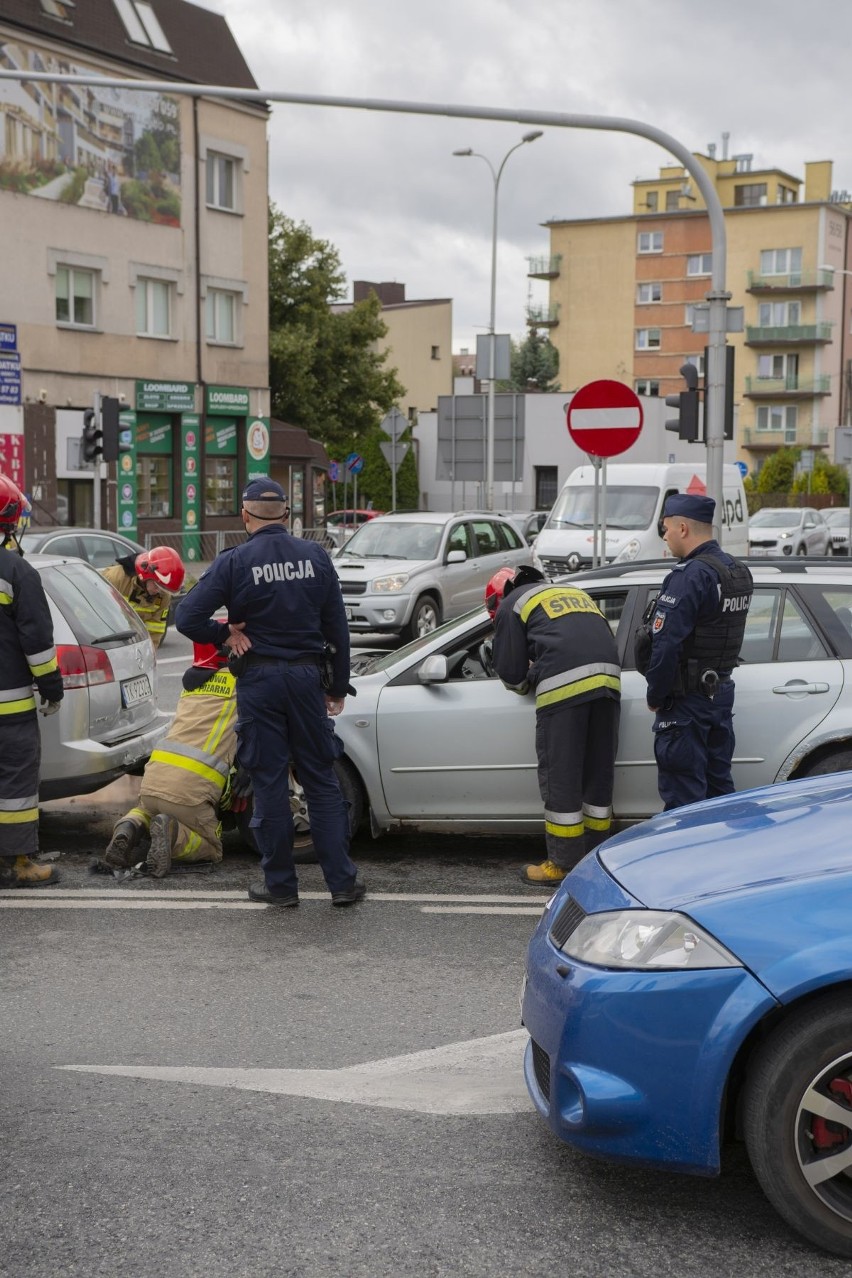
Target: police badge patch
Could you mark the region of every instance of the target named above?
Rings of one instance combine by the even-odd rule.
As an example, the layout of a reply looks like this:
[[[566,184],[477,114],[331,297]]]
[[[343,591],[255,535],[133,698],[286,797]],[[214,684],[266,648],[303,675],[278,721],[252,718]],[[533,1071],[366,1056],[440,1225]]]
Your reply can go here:
[[[655,614],[652,625],[652,633],[657,634],[661,632],[663,628],[665,619],[665,613],[661,611],[657,611]]]

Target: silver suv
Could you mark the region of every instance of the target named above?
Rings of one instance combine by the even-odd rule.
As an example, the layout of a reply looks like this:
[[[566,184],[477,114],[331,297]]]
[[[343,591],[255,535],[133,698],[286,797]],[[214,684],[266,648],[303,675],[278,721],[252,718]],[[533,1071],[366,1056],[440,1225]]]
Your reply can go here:
[[[358,529],[335,558],[351,631],[397,634],[408,640],[431,633],[443,620],[451,619],[482,603],[485,585],[498,568],[531,563],[533,551],[509,520],[495,513],[467,512],[454,513],[414,512],[375,517]]]

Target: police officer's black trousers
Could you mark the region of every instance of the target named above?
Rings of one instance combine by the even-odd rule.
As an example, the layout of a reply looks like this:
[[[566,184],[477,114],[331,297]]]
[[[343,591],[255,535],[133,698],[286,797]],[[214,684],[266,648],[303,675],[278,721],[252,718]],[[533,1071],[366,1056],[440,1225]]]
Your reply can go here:
[[[250,665],[237,681],[238,725],[238,763],[249,771],[253,784],[253,814],[249,825],[259,850],[267,889],[278,895],[296,895],[299,886],[292,855],[294,829],[289,800],[289,768],[291,760],[307,799],[314,847],[330,892],[348,891],[355,881],[356,868],[349,856],[349,817],[332,763],[341,751],[327,712],[318,668],[274,660]]]
[[[699,692],[675,698],[669,708],[657,711],[654,722],[654,748],[658,769],[658,790],[666,810],[735,791],[730,767],[735,743],[733,724],[734,683],[729,680],[720,684],[713,701]]]
[[[536,737],[539,787],[544,804],[547,857],[561,868],[570,869],[610,832],[615,759],[617,751],[620,702],[606,695],[576,704],[566,701],[537,712]]]

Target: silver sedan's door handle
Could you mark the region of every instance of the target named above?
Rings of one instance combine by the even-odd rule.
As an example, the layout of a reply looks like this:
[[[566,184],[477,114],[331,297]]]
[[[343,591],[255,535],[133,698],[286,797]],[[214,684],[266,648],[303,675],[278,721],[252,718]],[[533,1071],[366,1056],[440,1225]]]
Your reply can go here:
[[[797,681],[793,680],[784,685],[774,687],[772,690],[774,694],[789,695],[827,693],[830,689],[829,683],[807,683],[803,681]]]

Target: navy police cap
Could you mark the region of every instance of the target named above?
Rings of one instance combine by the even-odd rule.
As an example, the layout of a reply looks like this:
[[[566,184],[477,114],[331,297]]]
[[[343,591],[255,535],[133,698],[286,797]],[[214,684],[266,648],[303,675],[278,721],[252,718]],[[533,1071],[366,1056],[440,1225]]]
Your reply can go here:
[[[242,501],[262,501],[287,502],[287,497],[285,491],[277,482],[268,477],[261,477],[250,480],[242,494]]]
[[[676,516],[691,519],[703,524],[712,525],[716,503],[711,497],[678,493],[668,497],[664,506],[663,517]]]

